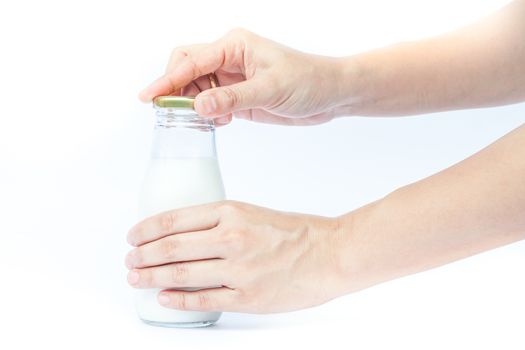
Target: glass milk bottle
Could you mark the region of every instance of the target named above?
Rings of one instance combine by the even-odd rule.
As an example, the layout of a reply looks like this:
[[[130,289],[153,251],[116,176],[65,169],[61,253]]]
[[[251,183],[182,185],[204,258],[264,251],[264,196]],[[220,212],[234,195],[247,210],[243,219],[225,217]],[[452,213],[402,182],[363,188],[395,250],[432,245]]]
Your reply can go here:
[[[154,133],[151,159],[145,177],[141,193],[139,207],[141,219],[168,210],[226,199],[216,155],[213,120],[199,117],[193,109],[194,97],[160,96],[153,100],[157,118]],[[160,289],[137,289],[136,307],[139,317],[145,322],[152,325],[172,327],[200,327],[214,324],[220,318],[221,312],[205,312],[181,311],[164,307],[158,303],[157,298]],[[192,290],[202,288],[210,286],[195,286]]]

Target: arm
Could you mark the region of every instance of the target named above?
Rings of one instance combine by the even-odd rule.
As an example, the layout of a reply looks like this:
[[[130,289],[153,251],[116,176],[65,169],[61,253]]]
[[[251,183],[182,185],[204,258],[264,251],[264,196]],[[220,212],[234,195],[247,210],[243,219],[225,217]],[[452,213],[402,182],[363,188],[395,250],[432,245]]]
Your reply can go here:
[[[525,238],[525,124],[473,156],[435,175],[397,190],[381,200],[342,217],[341,241],[345,243],[339,258],[348,281],[348,291],[362,288],[381,282],[434,267]]]
[[[141,92],[140,97],[145,103],[157,95],[178,94],[196,95],[195,109],[201,115],[215,118],[220,125],[230,123],[233,112],[237,117],[259,122],[292,125],[309,125],[327,122],[335,117],[353,115],[380,116],[406,115],[454,109],[492,106],[525,100],[525,0],[517,0],[494,14],[465,28],[436,38],[401,44],[345,58],[332,58],[303,53],[283,46],[242,29],[234,30],[215,42],[176,48],[173,52],[164,75]],[[206,74],[216,72],[221,87],[211,88]]]
[[[391,116],[427,113],[455,109],[486,107],[519,102],[525,100],[525,1],[519,0],[513,2],[490,16],[465,28],[434,38],[420,41],[404,43],[342,59],[343,78],[340,87],[342,106],[338,114],[348,115]]]
[[[336,297],[405,275],[415,273],[525,238],[525,124],[468,159],[429,178],[402,188],[378,201],[338,218],[329,218],[280,212],[247,204],[228,201],[169,211],[144,220],[131,229],[128,240],[136,247],[127,255],[128,280],[135,288],[176,288],[202,286],[222,286],[197,291],[163,290],[158,301],[167,307],[192,310],[216,310],[261,313],[289,311],[318,305]]]

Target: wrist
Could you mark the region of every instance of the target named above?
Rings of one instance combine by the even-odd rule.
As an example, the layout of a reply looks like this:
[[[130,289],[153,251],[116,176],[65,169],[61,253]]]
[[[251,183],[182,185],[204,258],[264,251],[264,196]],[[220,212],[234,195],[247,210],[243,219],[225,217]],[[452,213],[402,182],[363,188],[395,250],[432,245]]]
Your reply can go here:
[[[317,282],[321,297],[319,304],[346,294],[347,271],[342,257],[345,253],[342,247],[345,238],[347,222],[338,217],[334,218],[321,217],[313,216],[314,220],[310,220],[309,229],[309,235],[312,243],[309,255],[315,262],[318,278]]]
[[[365,66],[358,56],[336,58],[334,62],[335,77],[334,92],[334,113],[336,117],[343,116],[350,116],[359,115],[362,106],[366,98],[366,93],[365,89],[366,85],[365,80],[368,75]]]
[[[334,262],[336,266],[335,270],[339,281],[339,295],[343,295],[364,289],[380,282],[381,276],[374,273],[374,264],[379,263],[377,253],[374,248],[376,245],[380,245],[380,242],[373,242],[374,236],[370,234],[379,211],[381,211],[382,204],[385,199],[381,199],[351,212],[336,218],[338,230],[333,240],[334,248]],[[373,257],[373,262],[368,258]]]

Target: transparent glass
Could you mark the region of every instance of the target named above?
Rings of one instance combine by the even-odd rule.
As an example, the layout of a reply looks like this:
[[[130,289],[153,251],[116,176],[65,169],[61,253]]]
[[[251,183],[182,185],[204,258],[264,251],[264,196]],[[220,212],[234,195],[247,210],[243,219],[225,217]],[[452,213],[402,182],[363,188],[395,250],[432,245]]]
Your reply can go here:
[[[157,108],[157,119],[154,131],[151,157],[143,183],[140,198],[139,209],[141,219],[165,211],[178,208],[226,199],[216,154],[213,120],[199,117],[193,110],[166,108]],[[141,289],[136,292],[136,307],[139,318],[150,325],[170,327],[199,327],[213,325],[220,318],[221,312],[205,312],[183,311],[167,308],[160,305],[157,300],[159,289]],[[197,290],[211,286],[192,286],[195,288],[180,288],[190,290]]]

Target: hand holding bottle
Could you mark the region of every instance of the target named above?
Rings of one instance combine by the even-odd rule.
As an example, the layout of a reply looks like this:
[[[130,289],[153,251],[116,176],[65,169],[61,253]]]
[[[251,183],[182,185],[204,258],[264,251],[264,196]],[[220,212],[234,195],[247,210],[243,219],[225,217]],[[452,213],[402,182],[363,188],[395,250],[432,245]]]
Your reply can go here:
[[[136,288],[178,288],[208,286],[220,286],[196,291],[174,290],[164,290],[159,295],[159,302],[167,307],[183,310],[208,311],[229,311],[259,313],[290,311],[321,304],[343,293],[343,286],[346,282],[337,264],[339,251],[337,247],[342,234],[339,230],[339,221],[335,219],[299,214],[285,213],[233,201],[223,201],[173,210],[147,218],[132,228],[128,236],[129,243],[137,247],[127,255],[126,264],[129,269],[128,281]]]
[[[323,123],[337,116],[340,72],[338,59],[302,53],[286,47],[242,29],[235,29],[216,42],[176,48],[171,55],[165,74],[140,93],[140,99],[146,102],[159,95],[196,95],[195,110],[202,116],[215,117],[218,124],[225,124],[231,121],[232,113],[241,118],[260,122],[293,125],[306,125]],[[212,89],[206,75],[215,72],[221,86]]]

